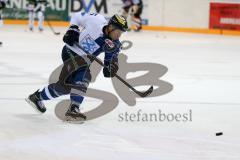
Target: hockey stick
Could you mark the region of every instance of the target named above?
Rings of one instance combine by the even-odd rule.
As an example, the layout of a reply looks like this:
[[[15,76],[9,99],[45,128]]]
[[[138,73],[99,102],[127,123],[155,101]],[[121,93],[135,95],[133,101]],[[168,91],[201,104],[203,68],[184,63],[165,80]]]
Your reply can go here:
[[[133,87],[127,82],[117,74],[116,73],[115,77],[128,87],[134,92],[141,97],[145,97],[149,95],[153,92],[153,86],[152,86],[147,90],[142,92],[137,90]],[[103,62],[96,57],[91,55],[90,53],[86,51],[77,43],[75,43],[77,47],[78,47],[86,53],[87,53],[87,57],[90,59],[94,60],[103,67],[108,67],[106,66],[105,66]]]
[[[46,19],[45,19],[48,25],[52,32],[56,35],[60,35],[60,32],[56,32],[53,28],[50,22]]]

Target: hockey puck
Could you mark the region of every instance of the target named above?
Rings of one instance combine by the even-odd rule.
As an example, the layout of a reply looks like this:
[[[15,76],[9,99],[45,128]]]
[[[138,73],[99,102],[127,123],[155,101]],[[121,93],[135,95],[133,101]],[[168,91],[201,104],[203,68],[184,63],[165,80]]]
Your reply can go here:
[[[216,132],[216,136],[220,136],[224,134],[222,132],[218,132],[217,134]]]

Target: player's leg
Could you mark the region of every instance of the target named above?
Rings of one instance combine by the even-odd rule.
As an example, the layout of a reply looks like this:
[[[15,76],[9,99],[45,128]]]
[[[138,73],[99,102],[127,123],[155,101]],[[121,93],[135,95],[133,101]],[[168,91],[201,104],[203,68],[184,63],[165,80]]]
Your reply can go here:
[[[40,32],[43,31],[44,15],[45,14],[41,11],[39,11],[38,14],[38,28]]]
[[[70,76],[69,75],[65,81],[66,86],[70,87],[70,97],[71,103],[68,110],[65,115],[74,119],[78,119],[78,118],[86,120],[86,116],[80,112],[80,106],[84,99],[84,95],[86,94],[87,88],[91,80],[91,76],[89,68],[90,62],[89,60],[79,56],[77,54],[65,47],[63,50],[66,50],[62,53],[68,53],[62,55],[62,59],[71,59],[68,61],[72,62],[67,65],[66,65],[68,69],[72,67],[74,71]],[[67,77],[65,76],[59,76],[62,77]]]
[[[34,10],[34,4],[28,4],[27,8],[28,12],[28,26],[30,31],[33,31],[34,27],[34,19],[35,15]]]
[[[71,89],[70,87],[65,85],[65,82],[62,82],[60,79],[58,82],[50,84],[42,89],[41,91],[38,90],[32,94],[26,99],[29,104],[30,104],[36,109],[42,113],[44,113],[46,110],[46,108],[43,102],[44,101],[53,99],[58,97],[64,95],[70,94]]]
[[[62,56],[64,64],[59,77],[59,80],[55,83],[50,84],[42,89],[41,91],[38,90],[29,96],[26,100],[29,104],[31,104],[34,108],[43,113],[46,111],[46,107],[44,106],[43,101],[48,100],[50,100],[59,97],[59,96],[69,94],[71,89],[69,86],[66,86],[64,81],[69,74],[71,75],[71,70],[75,69],[73,67],[73,66],[69,60],[70,59],[66,56]],[[66,55],[67,53],[65,47],[64,47],[62,51],[62,55]],[[69,70],[68,72],[69,65],[71,69]]]
[[[41,91],[37,90],[37,91],[30,95],[29,96],[26,100],[29,104],[30,104],[36,109],[42,113],[43,113],[46,111],[46,107],[44,106],[43,101],[48,100],[50,100],[58,97],[62,95],[69,94],[70,92],[70,88],[66,88],[65,85],[65,83],[63,82],[65,78],[63,76],[69,75],[68,74],[67,68],[65,64],[67,64],[68,63],[64,63],[58,82],[50,84],[42,89]],[[64,51],[63,49],[62,53]],[[67,59],[66,60],[67,62]]]
[[[71,103],[68,110],[65,115],[75,119],[81,119],[86,120],[86,116],[82,113],[80,111],[80,106],[82,103],[87,90],[89,84],[91,80],[91,74],[88,66],[83,68],[80,68],[76,71],[68,82],[72,85],[71,91],[70,95]]]
[[[50,100],[58,97],[63,95],[70,94],[73,87],[76,89],[82,88],[78,86],[74,87],[77,85],[71,83],[78,80],[77,79],[79,78],[75,78],[76,71],[77,71],[82,68],[86,68],[87,65],[88,67],[88,63],[82,58],[78,56],[75,59],[76,54],[65,47],[64,47],[62,51],[62,57],[64,64],[61,72],[59,78],[58,82],[50,84],[42,89],[42,91],[37,91],[32,94],[28,97],[27,102],[31,104],[31,105],[42,113],[46,111],[46,109],[42,101],[46,100]]]
[[[32,31],[33,31],[34,27],[34,11],[32,10],[30,10],[28,14],[29,18],[28,22],[29,30]]]

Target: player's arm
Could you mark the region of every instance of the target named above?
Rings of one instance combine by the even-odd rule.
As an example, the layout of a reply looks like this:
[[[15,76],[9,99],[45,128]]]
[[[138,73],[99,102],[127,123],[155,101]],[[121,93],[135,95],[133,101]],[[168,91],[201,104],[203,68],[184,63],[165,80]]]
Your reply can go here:
[[[74,43],[77,42],[78,42],[80,33],[79,27],[81,26],[84,27],[86,23],[85,23],[87,18],[87,14],[85,14],[81,12],[78,12],[76,13],[71,17],[70,26],[67,31],[63,38],[63,41],[68,44],[68,45],[73,46]]]
[[[114,77],[116,74],[119,68],[118,57],[120,51],[121,43],[119,42],[115,44],[115,48],[112,48],[110,52],[109,51],[105,51],[104,64],[106,67],[103,68],[103,71],[104,77]]]
[[[107,66],[103,68],[103,71],[104,77],[110,78],[108,77],[114,77],[116,74],[119,68],[118,59],[118,57],[116,55],[112,56],[112,58],[105,58],[107,57],[111,57],[107,55],[107,53],[105,53],[104,65]]]

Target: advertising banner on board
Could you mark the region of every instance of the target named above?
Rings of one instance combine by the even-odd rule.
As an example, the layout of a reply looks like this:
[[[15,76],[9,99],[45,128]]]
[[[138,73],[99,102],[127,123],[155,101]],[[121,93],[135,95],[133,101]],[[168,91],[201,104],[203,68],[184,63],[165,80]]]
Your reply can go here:
[[[240,30],[240,3],[211,3],[210,6],[210,20],[209,27],[213,29],[223,29],[236,30]]]

